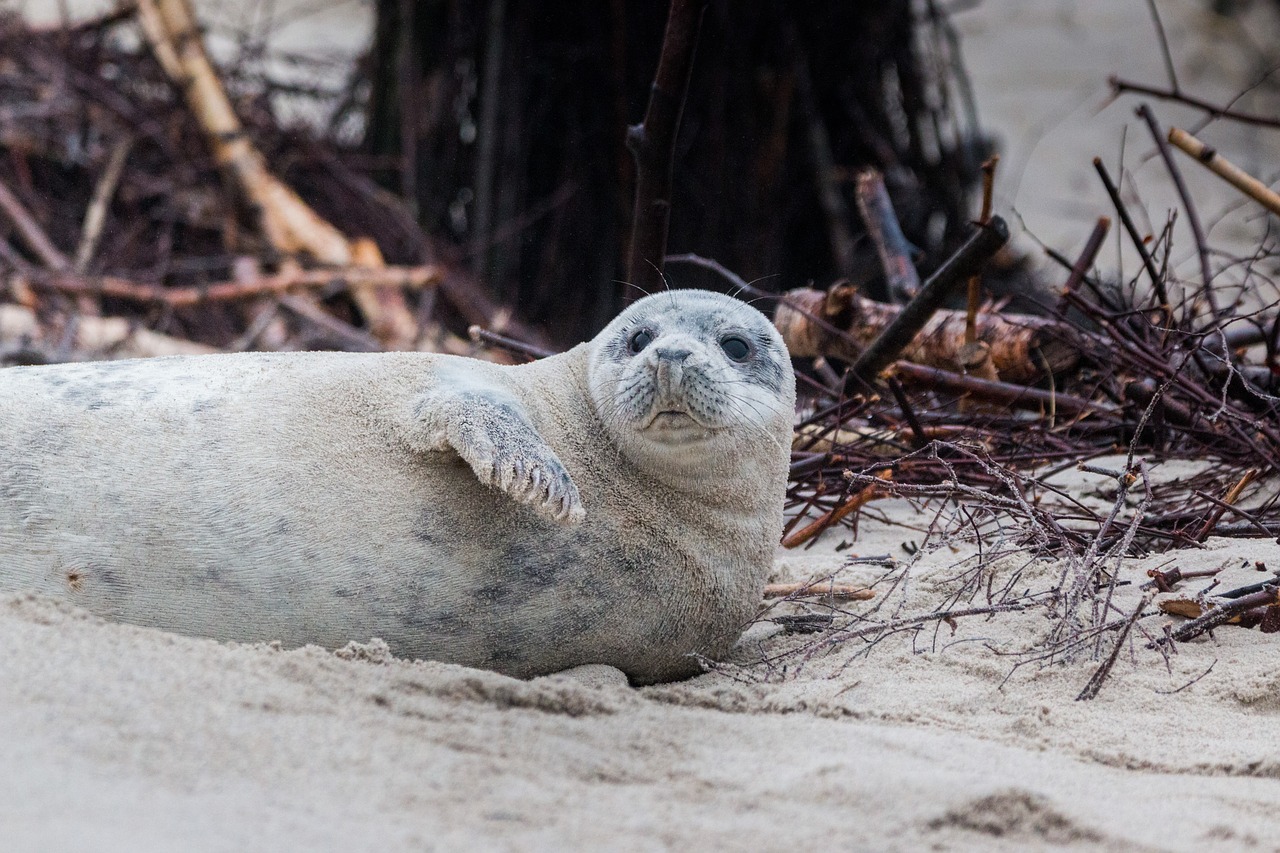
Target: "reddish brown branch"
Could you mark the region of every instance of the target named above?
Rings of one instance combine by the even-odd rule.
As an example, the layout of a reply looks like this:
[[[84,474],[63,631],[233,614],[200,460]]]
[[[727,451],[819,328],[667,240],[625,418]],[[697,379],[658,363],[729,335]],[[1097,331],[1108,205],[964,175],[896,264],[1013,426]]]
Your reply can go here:
[[[293,289],[325,287],[336,282],[344,282],[349,286],[372,287],[395,287],[417,289],[436,285],[441,281],[442,271],[437,267],[429,265],[416,267],[289,269],[276,275],[244,281],[221,282],[199,287],[170,287],[137,283],[113,276],[91,277],[62,273],[33,272],[23,277],[33,286],[74,295],[86,295],[114,298],[134,302],[166,305],[175,308],[183,308],[212,302],[227,301],[288,292]]]
[[[827,512],[810,524],[799,530],[791,533],[782,540],[782,547],[790,549],[800,546],[873,500],[890,494],[885,488],[877,484],[871,484],[845,499],[843,503]],[[888,481],[892,479],[891,471],[885,470],[876,475],[879,480]]]
[[[1212,532],[1226,511],[1231,508],[1239,498],[1244,489],[1260,474],[1258,468],[1250,468],[1242,476],[1228,491],[1221,500],[1213,500],[1215,508],[1208,517],[1201,529],[1195,538],[1197,542],[1203,542]]]
[[[928,388],[938,392],[963,393],[990,402],[1026,409],[1052,409],[1058,414],[1070,417],[1081,414],[1113,413],[1113,409],[1106,405],[1075,396],[1047,391],[1032,387],[982,379],[899,360],[892,365],[893,374],[905,384]]]

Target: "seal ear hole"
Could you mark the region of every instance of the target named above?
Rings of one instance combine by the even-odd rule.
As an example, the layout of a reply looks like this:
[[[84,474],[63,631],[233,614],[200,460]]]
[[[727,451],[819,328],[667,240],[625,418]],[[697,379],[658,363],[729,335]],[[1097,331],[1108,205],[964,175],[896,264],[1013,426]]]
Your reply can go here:
[[[733,335],[724,337],[720,341],[720,346],[727,356],[732,360],[740,362],[745,361],[750,357],[752,350],[750,343],[745,339],[739,336]]]
[[[642,328],[634,332],[630,337],[628,341],[628,349],[631,354],[637,354],[643,350],[653,342],[653,334],[647,329]]]

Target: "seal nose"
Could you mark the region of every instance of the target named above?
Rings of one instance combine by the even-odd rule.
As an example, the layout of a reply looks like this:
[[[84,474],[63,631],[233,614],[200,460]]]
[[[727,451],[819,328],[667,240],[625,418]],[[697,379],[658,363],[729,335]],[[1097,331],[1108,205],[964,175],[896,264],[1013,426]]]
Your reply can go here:
[[[656,355],[659,361],[676,362],[682,362],[691,354],[691,350],[682,348],[664,347],[656,349]]]
[[[683,368],[686,358],[691,354],[691,350],[671,347],[662,347],[655,350],[656,360],[656,380],[659,391],[663,399],[669,399],[676,396],[680,387],[683,375]]]

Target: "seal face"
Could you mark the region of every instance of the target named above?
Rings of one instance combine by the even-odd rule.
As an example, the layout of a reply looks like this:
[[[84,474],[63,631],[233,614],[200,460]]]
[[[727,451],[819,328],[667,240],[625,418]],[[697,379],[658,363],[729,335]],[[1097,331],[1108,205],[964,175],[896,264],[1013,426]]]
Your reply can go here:
[[[0,374],[0,589],[38,592],[70,601],[107,617],[215,639],[329,646],[381,636],[396,654],[491,668],[524,678],[589,664],[614,665],[642,684],[699,672],[698,658],[725,652],[755,611],[781,527],[795,389],[784,346],[765,317],[734,299],[698,291],[674,291],[637,301],[591,341],[559,355],[516,368],[439,355],[309,353],[216,355],[2,370]]]
[[[607,430],[620,449],[642,465],[680,470],[707,458],[729,454],[751,438],[776,438],[780,418],[790,423],[794,406],[794,380],[786,349],[774,327],[756,309],[722,295],[703,291],[671,291],[638,301],[618,317],[592,341],[589,365],[590,395]]]
[[[645,442],[674,447],[695,446],[698,452],[725,451],[746,430],[767,428],[786,404],[788,382],[794,382],[786,350],[772,325],[751,307],[714,293],[699,291],[670,291],[635,302],[595,338],[590,365],[591,398],[615,440],[627,443]]]

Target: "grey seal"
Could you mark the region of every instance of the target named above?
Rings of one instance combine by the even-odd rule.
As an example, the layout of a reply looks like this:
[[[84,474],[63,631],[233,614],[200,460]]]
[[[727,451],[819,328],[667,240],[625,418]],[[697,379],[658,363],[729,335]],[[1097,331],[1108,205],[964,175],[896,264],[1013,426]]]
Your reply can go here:
[[[336,646],[380,636],[398,656],[447,661],[527,678],[589,664],[614,665],[638,684],[670,680],[699,672],[698,656],[722,656],[755,612],[780,534],[794,404],[794,380],[785,346],[765,316],[738,300],[705,291],[655,293],[632,304],[592,340],[556,356],[514,367],[436,354],[248,353],[3,369],[0,373],[0,588],[51,595],[115,620],[217,639]]]

